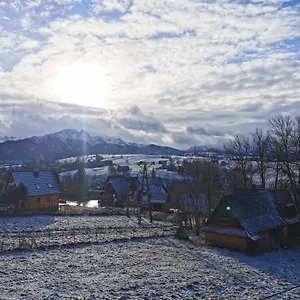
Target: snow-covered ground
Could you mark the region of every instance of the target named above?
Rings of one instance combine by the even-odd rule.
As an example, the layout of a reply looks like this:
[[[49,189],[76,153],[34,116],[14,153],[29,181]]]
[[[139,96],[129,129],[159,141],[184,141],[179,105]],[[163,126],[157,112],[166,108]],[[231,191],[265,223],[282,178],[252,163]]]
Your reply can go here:
[[[198,248],[189,243],[178,241],[172,238],[164,238],[143,239],[132,241],[111,242],[99,245],[70,247],[58,249],[21,252],[17,251],[0,255],[0,281],[1,299],[252,299],[260,299],[291,288],[300,283],[300,248],[278,252],[273,252],[257,257],[251,257],[224,249]],[[300,299],[300,287],[271,298],[272,299]]]
[[[49,245],[55,245],[60,247],[39,249],[27,251],[9,251],[0,253],[0,299],[252,299],[260,299],[284,291],[270,299],[300,299],[300,287],[294,289],[300,282],[300,247],[268,253],[257,257],[250,257],[241,253],[219,248],[197,247],[191,243],[179,241],[173,238],[175,230],[172,224],[157,222],[150,224],[148,220],[143,219],[142,226],[138,225],[135,217],[128,218],[124,216],[80,216],[76,217],[64,216],[34,216],[30,217],[0,218],[0,234],[2,243],[4,237],[11,234],[11,239],[16,238],[15,242],[19,241],[18,232],[26,230],[45,232],[42,236],[32,235],[38,245],[48,240],[48,230],[52,231]],[[73,229],[78,229],[75,241],[72,235]],[[64,231],[60,235],[56,230]],[[97,235],[94,234],[97,227]]]
[[[33,216],[31,217],[22,217],[0,218],[0,252],[16,249],[33,248],[35,249],[53,246],[59,246],[83,243],[100,243],[126,239],[151,237],[158,236],[174,235],[176,228],[174,224],[155,221],[151,224],[148,219],[142,218],[142,223],[140,226],[135,215],[129,218],[125,216],[63,216],[59,217],[47,216]]]
[[[125,216],[48,216],[39,215],[37,216],[11,217],[6,217],[0,218],[0,232],[37,230],[55,230],[59,229],[63,230],[67,230],[83,228],[104,228],[109,229],[117,227],[120,228],[128,228],[137,227],[141,226],[137,224],[137,219],[134,215],[129,218]],[[153,227],[161,226],[165,226],[164,223],[155,221],[151,224],[147,219],[143,219],[142,226]]]
[[[169,161],[169,160],[158,155],[147,155],[136,154],[132,155],[101,155],[106,159],[112,160],[114,165],[127,166],[131,169],[130,174],[134,176],[138,175],[143,170],[137,164],[142,161],[146,163],[154,163],[153,167],[156,171],[156,175],[167,180],[182,179],[182,177],[176,172],[167,171],[166,169],[156,169],[160,167],[159,161],[164,160]],[[89,180],[89,183],[98,182],[104,183],[107,178],[109,171],[107,166],[103,167],[87,168],[85,170]],[[73,170],[60,173],[60,178],[64,178],[64,177],[69,175],[74,176],[78,170]],[[172,159],[175,163],[178,159],[181,163],[183,159],[187,159],[189,157],[172,156]],[[94,159],[95,155],[85,157],[85,160]],[[75,158],[69,158],[60,161],[71,161]]]

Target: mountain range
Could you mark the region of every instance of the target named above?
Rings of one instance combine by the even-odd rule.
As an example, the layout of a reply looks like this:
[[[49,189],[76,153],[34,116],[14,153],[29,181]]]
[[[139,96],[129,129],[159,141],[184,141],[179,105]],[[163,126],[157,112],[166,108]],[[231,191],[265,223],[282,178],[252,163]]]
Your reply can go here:
[[[173,148],[151,144],[147,145],[128,142],[123,141],[122,139],[116,138],[96,136],[92,136],[87,132],[83,130],[64,129],[64,130],[58,132],[37,137],[23,138],[8,137],[0,138],[0,161],[27,160],[34,160],[43,158],[52,159],[57,159],[83,155],[100,154],[137,154],[160,155],[183,155],[187,152]]]

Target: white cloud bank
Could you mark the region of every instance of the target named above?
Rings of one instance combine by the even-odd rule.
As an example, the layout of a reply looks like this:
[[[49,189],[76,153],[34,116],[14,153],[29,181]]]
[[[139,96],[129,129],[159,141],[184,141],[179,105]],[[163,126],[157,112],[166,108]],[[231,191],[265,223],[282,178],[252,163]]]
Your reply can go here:
[[[241,1],[204,1],[170,0],[166,1],[140,0],[133,1],[121,0],[108,1],[104,0],[67,0],[27,1],[14,0],[8,2],[0,1],[0,122],[0,134],[9,134],[25,136],[50,132],[64,128],[85,128],[99,133],[117,135],[134,141],[163,143],[183,148],[194,144],[215,143],[232,132],[245,131],[263,125],[271,115],[282,113],[295,114],[300,100],[300,5],[277,0],[251,1],[246,5]],[[75,64],[101,66],[104,78],[97,87],[97,73],[75,70],[78,74],[72,95],[75,104],[80,103],[83,107],[73,105],[62,103],[64,99],[53,86],[54,79],[65,69]],[[91,102],[91,92],[101,90],[101,83],[104,91]],[[73,82],[62,80],[61,85],[70,88]],[[79,99],[75,100],[79,83],[82,82]],[[96,106],[92,109],[83,106],[87,105]]]

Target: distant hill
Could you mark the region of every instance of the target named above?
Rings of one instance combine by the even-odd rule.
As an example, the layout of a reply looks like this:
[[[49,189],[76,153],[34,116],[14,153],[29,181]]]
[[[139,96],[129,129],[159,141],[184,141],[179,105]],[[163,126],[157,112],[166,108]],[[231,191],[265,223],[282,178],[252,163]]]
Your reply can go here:
[[[0,161],[25,160],[34,160],[42,158],[54,159],[65,158],[75,156],[88,155],[101,153],[102,154],[137,154],[160,155],[184,155],[185,151],[179,150],[174,148],[161,146],[152,144],[146,145],[126,142],[118,138],[104,138],[100,136],[92,136],[87,132],[83,130],[79,131],[71,129],[66,129],[61,131],[43,136],[26,138],[17,140],[15,138],[4,140],[0,144]]]

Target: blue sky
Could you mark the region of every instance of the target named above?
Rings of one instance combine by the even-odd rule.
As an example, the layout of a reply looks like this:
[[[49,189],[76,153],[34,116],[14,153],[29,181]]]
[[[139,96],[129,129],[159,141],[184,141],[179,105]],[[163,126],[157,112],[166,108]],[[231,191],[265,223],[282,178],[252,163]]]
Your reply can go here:
[[[94,133],[121,137],[126,140],[147,143],[157,143],[184,148],[197,144],[220,144],[235,133],[246,133],[260,126],[265,126],[269,117],[282,113],[294,116],[298,114],[300,98],[300,1],[262,0],[243,1],[235,0],[206,1],[178,0],[159,1],[147,0],[14,0],[0,1],[0,135],[28,136],[44,134],[66,128],[85,129]]]

